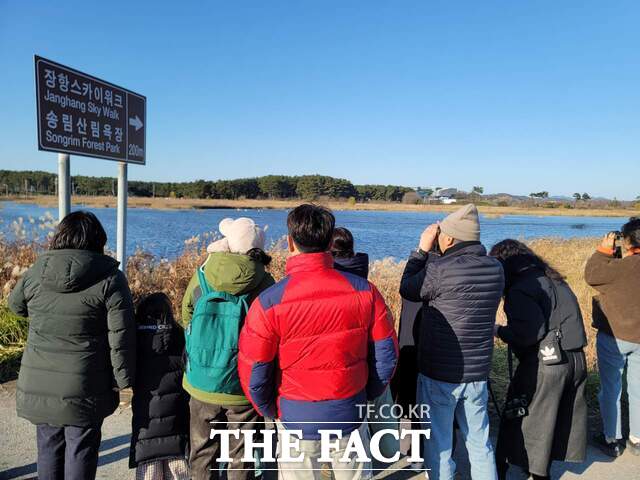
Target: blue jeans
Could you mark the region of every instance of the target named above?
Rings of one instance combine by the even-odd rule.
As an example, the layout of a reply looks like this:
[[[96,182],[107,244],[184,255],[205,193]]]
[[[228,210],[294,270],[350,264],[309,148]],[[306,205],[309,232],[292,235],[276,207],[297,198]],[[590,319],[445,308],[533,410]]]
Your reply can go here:
[[[476,480],[497,480],[497,473],[493,448],[489,436],[489,418],[487,409],[488,397],[487,381],[455,384],[434,380],[419,373],[418,377],[417,398],[418,403],[429,405],[430,424],[424,424],[422,428],[431,428],[431,438],[425,442],[425,454],[430,480],[451,480],[455,477],[456,465],[452,457],[454,426],[454,419],[457,421],[468,451],[472,478]]]
[[[635,437],[640,437],[640,344],[624,341],[602,332],[598,332],[596,342],[597,356],[601,387],[598,395],[605,436],[609,438],[622,439],[621,402],[624,369],[627,368],[626,378],[627,382],[629,402],[630,434]]]

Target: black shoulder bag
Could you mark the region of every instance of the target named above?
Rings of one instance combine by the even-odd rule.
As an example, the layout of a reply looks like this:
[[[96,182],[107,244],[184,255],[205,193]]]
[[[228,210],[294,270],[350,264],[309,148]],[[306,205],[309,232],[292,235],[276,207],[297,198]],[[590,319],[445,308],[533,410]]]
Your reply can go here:
[[[562,348],[562,336],[561,321],[557,320],[558,304],[558,294],[554,279],[548,278],[553,291],[553,296],[554,300],[548,322],[548,330],[545,336],[540,342],[538,346],[538,356],[541,363],[550,366],[566,363],[567,359],[566,355]]]

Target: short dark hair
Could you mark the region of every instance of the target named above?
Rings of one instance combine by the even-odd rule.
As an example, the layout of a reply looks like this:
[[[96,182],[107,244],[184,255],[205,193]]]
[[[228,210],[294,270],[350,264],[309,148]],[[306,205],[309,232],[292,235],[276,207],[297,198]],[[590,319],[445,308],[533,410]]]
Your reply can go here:
[[[627,223],[623,225],[621,231],[623,236],[630,244],[634,248],[640,248],[640,218],[636,217],[631,217]]]
[[[50,250],[73,249],[86,250],[98,253],[104,253],[104,248],[107,241],[107,235],[101,223],[93,213],[86,211],[76,211],[65,216],[58,226],[50,243]]]
[[[304,253],[309,253],[326,252],[329,248],[332,238],[335,225],[335,218],[332,212],[328,209],[319,205],[309,204],[302,204],[291,211],[288,215],[287,221],[288,231],[298,249]]]
[[[334,257],[345,258],[350,258],[355,255],[354,248],[354,239],[352,233],[347,228],[341,227],[336,227],[334,230],[333,236],[330,248],[330,251]]]

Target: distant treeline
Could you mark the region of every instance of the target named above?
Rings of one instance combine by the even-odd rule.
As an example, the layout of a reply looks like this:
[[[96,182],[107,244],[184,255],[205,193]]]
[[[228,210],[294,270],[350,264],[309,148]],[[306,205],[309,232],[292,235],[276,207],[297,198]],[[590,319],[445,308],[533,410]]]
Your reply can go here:
[[[129,193],[134,196],[145,197],[209,198],[216,199],[264,198],[283,199],[299,198],[304,199],[314,199],[320,197],[354,199],[358,201],[381,201],[398,202],[402,200],[405,193],[413,191],[412,188],[390,185],[354,185],[349,180],[318,175],[290,176],[270,175],[261,177],[211,181],[207,180],[198,180],[191,182],[161,182],[129,181]],[[0,194],[18,195],[49,194],[56,194],[57,174],[41,171],[20,171],[0,170]],[[108,196],[115,195],[117,190],[116,179],[109,177],[72,176],[72,192],[76,195]]]

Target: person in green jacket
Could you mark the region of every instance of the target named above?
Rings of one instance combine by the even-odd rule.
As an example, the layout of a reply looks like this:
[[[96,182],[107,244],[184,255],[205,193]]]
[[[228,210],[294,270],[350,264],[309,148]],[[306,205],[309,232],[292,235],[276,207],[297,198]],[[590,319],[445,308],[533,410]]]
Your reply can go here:
[[[40,480],[71,478],[94,479],[96,474],[102,422],[119,404],[119,391],[134,384],[136,333],[133,304],[126,277],[118,269],[118,262],[103,253],[107,237],[98,219],[90,212],[77,211],[66,216],[59,225],[51,241],[49,250],[40,256],[20,280],[9,297],[9,307],[18,315],[29,318],[29,333],[19,372],[16,397],[18,415],[36,425],[38,458],[36,463]]]
[[[219,467],[215,461],[220,455],[219,437],[210,439],[211,429],[257,430],[261,419],[240,387],[237,369],[237,348],[238,336],[249,305],[261,292],[275,283],[273,278],[265,269],[271,259],[264,251],[264,231],[248,218],[225,219],[218,225],[223,238],[209,245],[207,249],[209,254],[204,264],[194,273],[184,295],[181,322],[185,329],[186,341],[186,363],[182,386],[190,395],[190,466],[193,480],[220,478]],[[253,464],[240,461],[244,451],[243,435],[238,440],[231,436],[229,444],[231,460],[227,474],[228,480],[243,480],[253,477]]]

